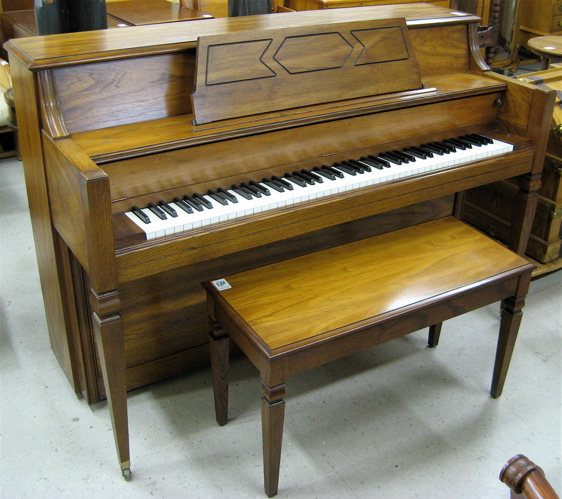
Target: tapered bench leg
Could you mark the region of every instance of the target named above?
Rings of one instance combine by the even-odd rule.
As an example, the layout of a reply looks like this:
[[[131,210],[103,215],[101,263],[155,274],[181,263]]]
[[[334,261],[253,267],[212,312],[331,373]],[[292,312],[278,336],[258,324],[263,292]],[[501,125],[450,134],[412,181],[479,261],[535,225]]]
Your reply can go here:
[[[428,347],[436,347],[438,344],[440,336],[442,325],[442,323],[438,323],[433,325],[429,327]]]
[[[272,388],[262,381],[262,391],[264,395],[262,398],[262,429],[263,449],[264,471],[264,486],[266,494],[271,497],[277,494],[278,487],[284,418],[285,404],[283,398],[285,395],[285,384],[279,385]]]
[[[517,300],[512,298],[503,300],[501,310],[501,322],[495,361],[491,390],[491,394],[494,399],[501,395],[512,355],[522,317],[522,313],[521,309],[524,303],[524,297]]]
[[[216,419],[219,425],[225,425],[228,420],[228,386],[229,382],[228,378],[229,364],[229,337],[218,322],[213,322],[209,343],[211,364],[213,376],[213,384],[215,407]]]
[[[503,300],[501,304],[501,320],[492,382],[491,389],[491,394],[494,399],[501,395],[511,359],[523,313],[522,312],[530,280],[531,274],[529,273],[520,277],[520,282],[517,293],[515,296]]]

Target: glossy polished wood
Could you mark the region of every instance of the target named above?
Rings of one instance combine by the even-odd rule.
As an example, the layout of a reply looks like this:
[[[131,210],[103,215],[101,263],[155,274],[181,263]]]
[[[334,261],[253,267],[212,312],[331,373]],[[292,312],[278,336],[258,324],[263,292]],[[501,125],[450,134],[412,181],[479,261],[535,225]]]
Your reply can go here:
[[[229,276],[222,276],[212,283],[204,283],[208,298],[208,310],[213,328],[211,336],[217,421],[222,425],[227,421],[228,399],[228,360],[226,335],[230,336],[259,370],[264,395],[262,409],[264,453],[265,492],[271,497],[277,493],[283,424],[285,386],[289,376],[391,340],[502,299],[502,315],[491,392],[494,399],[501,394],[521,320],[523,304],[534,265],[451,216],[433,221]],[[429,341],[430,346],[437,346],[438,339],[433,327]]]
[[[221,296],[244,321],[265,345],[271,357],[289,348],[294,349],[302,342],[303,348],[310,341],[328,331],[333,331],[385,313],[400,313],[400,309],[475,283],[497,273],[503,273],[528,263],[513,252],[505,251],[498,244],[461,224],[449,219],[443,219],[438,222],[425,224],[326,250],[231,276],[225,278],[232,288],[221,292]]]
[[[282,31],[254,30],[250,36],[246,33],[200,37],[199,42],[195,88],[192,99],[195,123],[199,125],[210,122],[338,101],[343,93],[350,99],[406,91],[420,91],[423,87],[420,70],[404,19],[372,20],[334,25],[288,28]],[[323,85],[318,85],[318,71],[323,73]],[[232,64],[233,59],[238,60],[239,64]]]
[[[521,176],[510,247],[518,252],[526,243],[543,161],[536,159],[544,150],[555,93],[488,72],[473,40],[479,18],[424,4],[409,4],[183,22],[10,40],[7,45],[10,55],[21,146],[51,345],[72,386],[92,403],[109,395],[121,463],[127,461],[126,391],[208,363],[207,318],[202,281],[260,266],[452,214],[458,191],[515,176]],[[318,103],[312,92],[304,104],[288,99],[289,108],[197,125],[197,110],[192,107],[198,37],[249,34],[267,29],[296,33],[316,27],[404,17],[424,88],[348,99],[343,91],[340,100]],[[123,214],[134,204],[143,205],[165,199],[342,160],[468,133],[483,132],[515,145],[512,153],[453,167],[263,213],[149,241]],[[321,87],[324,71],[318,71],[316,86]],[[114,374],[125,366],[125,377]]]
[[[509,459],[502,469],[499,476],[500,480],[508,486],[511,490],[511,497],[514,499],[518,498],[533,499],[559,499],[558,495],[554,490],[546,478],[542,469],[522,454],[518,454]]]

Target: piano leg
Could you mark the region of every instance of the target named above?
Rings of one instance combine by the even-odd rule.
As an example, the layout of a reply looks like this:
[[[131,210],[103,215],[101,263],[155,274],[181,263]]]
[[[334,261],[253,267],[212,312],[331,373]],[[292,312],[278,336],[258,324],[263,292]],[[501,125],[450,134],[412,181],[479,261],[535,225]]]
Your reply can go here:
[[[94,307],[93,318],[93,325],[98,353],[102,370],[105,390],[111,417],[118,457],[123,477],[128,480],[131,476],[130,461],[126,380],[126,369],[124,343],[124,330],[121,316],[110,308],[117,306],[119,302],[116,292],[107,294],[99,301],[95,299],[91,302],[103,303],[111,310],[103,316],[98,311],[104,307]]]
[[[270,498],[278,493],[278,487],[283,430],[285,409],[285,403],[283,399],[285,395],[285,383],[274,387],[269,387],[262,379],[261,388],[264,395],[262,398],[262,430],[265,492]]]
[[[494,399],[501,395],[511,359],[523,313],[522,312],[529,286],[531,274],[527,273],[520,277],[517,291],[515,295],[506,299],[501,302],[501,320],[494,368],[491,389],[491,394]]]
[[[230,342],[230,338],[218,322],[213,322],[210,334],[210,340],[209,344],[210,352],[210,357],[213,375],[213,383],[215,407],[216,419],[219,425],[222,426],[228,422],[228,385],[229,357],[230,351],[229,346]]]

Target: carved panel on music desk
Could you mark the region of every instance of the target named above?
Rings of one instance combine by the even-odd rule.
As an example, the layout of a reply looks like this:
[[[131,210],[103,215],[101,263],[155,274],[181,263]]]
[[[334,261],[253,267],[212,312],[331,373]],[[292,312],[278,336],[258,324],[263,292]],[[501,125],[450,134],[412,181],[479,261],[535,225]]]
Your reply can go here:
[[[196,124],[324,103],[339,101],[342,95],[351,98],[418,89],[422,87],[419,67],[412,48],[404,19],[362,21],[275,30],[261,30],[224,35],[200,37],[198,43],[196,85],[192,98]]]

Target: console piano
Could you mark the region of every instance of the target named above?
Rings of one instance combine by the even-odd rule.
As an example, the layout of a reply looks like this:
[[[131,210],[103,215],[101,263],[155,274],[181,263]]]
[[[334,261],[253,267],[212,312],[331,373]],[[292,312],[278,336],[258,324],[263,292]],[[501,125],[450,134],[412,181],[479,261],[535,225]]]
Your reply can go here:
[[[125,477],[130,473],[126,391],[206,364],[208,325],[201,282],[294,256],[455,213],[463,190],[515,176],[520,186],[509,246],[520,254],[525,247],[535,206],[554,93],[489,72],[476,42],[479,17],[428,4],[401,4],[197,21],[19,39],[8,42],[24,168],[51,346],[73,387],[91,403],[108,398],[120,465]],[[483,134],[504,148],[491,155],[478,155],[429,168],[416,166],[378,177],[376,161],[428,144],[461,143]],[[210,213],[204,221],[171,223],[170,207],[188,217],[184,204],[200,217],[198,202],[215,202],[214,208],[234,205],[231,195],[239,194],[235,215]],[[167,214],[164,226],[146,230],[135,212]],[[267,201],[264,186],[276,197],[285,182],[295,188],[285,187],[283,200]],[[366,164],[375,175],[363,183]],[[344,181],[333,188],[328,173]]]

